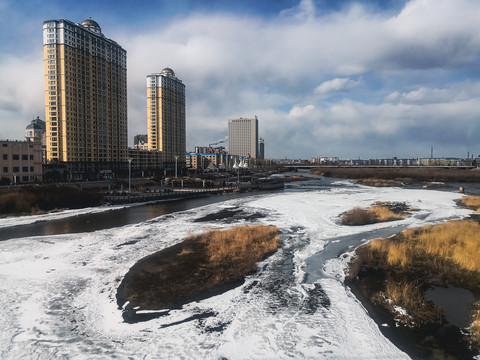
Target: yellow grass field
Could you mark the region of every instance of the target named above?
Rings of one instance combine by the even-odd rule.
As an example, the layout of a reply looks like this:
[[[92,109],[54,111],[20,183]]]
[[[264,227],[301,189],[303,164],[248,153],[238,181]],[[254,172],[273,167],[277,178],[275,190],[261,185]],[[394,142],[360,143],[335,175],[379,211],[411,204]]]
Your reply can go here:
[[[431,225],[420,228],[406,230],[399,236],[389,239],[373,239],[369,246],[374,251],[378,251],[387,255],[387,260],[390,265],[399,265],[402,267],[408,266],[414,255],[420,255],[423,253],[445,260],[450,260],[457,264],[464,270],[480,272],[480,263],[478,260],[480,257],[480,224],[474,221],[468,220],[458,220],[436,225]]]

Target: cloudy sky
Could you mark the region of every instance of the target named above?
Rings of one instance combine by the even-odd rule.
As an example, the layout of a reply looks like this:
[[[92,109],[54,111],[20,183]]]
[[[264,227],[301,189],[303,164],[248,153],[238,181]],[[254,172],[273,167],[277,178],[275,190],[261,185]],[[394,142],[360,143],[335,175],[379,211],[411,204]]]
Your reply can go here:
[[[226,137],[228,118],[259,116],[259,133],[265,140],[267,158],[308,158],[319,155],[349,158],[429,157],[432,145],[436,157],[480,155],[480,0],[369,0],[359,1],[337,0],[82,0],[0,0],[0,139],[21,139],[26,125],[36,116],[44,117],[42,23],[47,19],[67,19],[79,23],[90,17],[99,23],[105,36],[115,40],[128,52],[128,75],[129,144],[136,134],[146,133],[146,76],[170,66],[187,87],[187,151],[196,145],[206,145]]]

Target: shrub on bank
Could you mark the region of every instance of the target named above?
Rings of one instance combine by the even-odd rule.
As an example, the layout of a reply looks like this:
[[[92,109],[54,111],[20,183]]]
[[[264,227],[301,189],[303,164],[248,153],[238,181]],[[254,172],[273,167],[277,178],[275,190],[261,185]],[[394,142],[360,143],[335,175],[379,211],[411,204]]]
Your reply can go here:
[[[400,266],[407,269],[410,266],[414,266],[416,262],[424,262],[428,263],[430,258],[438,267],[443,263],[453,263],[460,267],[461,270],[480,272],[480,262],[476,261],[480,258],[480,224],[474,221],[466,220],[458,220],[436,225],[428,225],[422,228],[408,229],[390,239],[375,239],[368,245],[373,253],[383,254],[386,258],[389,265],[394,266]],[[449,272],[450,268],[446,265],[442,270]]]
[[[419,286],[414,283],[403,281],[398,282],[394,281],[387,281],[385,290],[376,294],[373,298],[374,302],[385,307],[399,319],[403,324],[414,327],[430,324],[441,324],[444,320],[444,315],[442,310],[431,302],[425,299]]]
[[[0,192],[0,215],[9,215],[30,214],[53,210],[53,209],[72,208],[79,208],[100,205],[104,196],[98,192],[90,190],[81,190],[65,186],[31,186],[27,187],[20,187]]]
[[[389,179],[365,178],[367,179],[359,179],[355,182],[366,186],[379,187],[400,187],[404,184],[400,181]]]
[[[435,167],[397,167],[377,168],[364,166],[366,167],[319,167],[311,169],[311,173],[314,174],[332,177],[356,179],[365,179],[369,178],[376,179],[388,179],[400,181],[413,181],[446,182],[480,182],[480,173],[477,169],[473,170],[457,169],[450,169]]]
[[[367,209],[356,207],[342,214],[340,218],[343,225],[364,225],[403,219],[405,217],[409,215],[406,210],[407,208],[405,204],[401,203],[376,203]]]
[[[479,208],[480,210],[480,196],[462,196],[462,197],[460,200],[460,204],[469,208],[472,208],[478,211]]]

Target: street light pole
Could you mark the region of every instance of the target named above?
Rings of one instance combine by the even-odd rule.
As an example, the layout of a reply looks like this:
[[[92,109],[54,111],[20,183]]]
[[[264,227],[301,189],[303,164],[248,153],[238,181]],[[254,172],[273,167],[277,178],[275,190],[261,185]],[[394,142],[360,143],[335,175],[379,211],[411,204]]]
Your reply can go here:
[[[177,163],[179,156],[177,155],[174,156],[175,160],[175,178],[177,178]]]
[[[131,158],[128,159],[129,167],[129,195],[131,191],[131,163],[133,159]]]

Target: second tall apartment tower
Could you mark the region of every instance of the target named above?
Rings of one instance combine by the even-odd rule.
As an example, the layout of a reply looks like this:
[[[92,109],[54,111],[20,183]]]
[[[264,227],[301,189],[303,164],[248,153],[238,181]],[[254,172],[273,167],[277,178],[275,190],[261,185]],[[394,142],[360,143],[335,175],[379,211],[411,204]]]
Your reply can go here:
[[[173,70],[167,67],[162,70],[161,73],[153,74],[147,76],[147,119],[148,141],[148,149],[162,151],[162,158],[166,169],[173,169],[176,163],[183,168],[186,161],[186,125],[185,102],[185,86],[180,79],[177,78]]]
[[[90,168],[96,163],[95,170],[121,167],[127,160],[128,137],[127,130],[127,83],[126,52],[120,45],[104,36],[98,23],[90,18],[79,24],[66,20],[55,20],[45,21],[43,25],[43,39],[44,49],[47,162],[57,162],[81,165],[79,169],[87,163]]]

